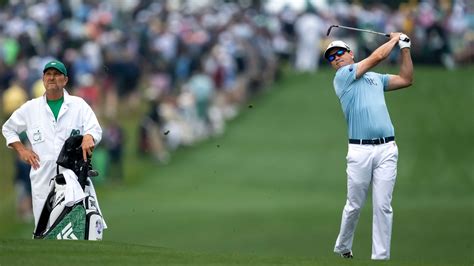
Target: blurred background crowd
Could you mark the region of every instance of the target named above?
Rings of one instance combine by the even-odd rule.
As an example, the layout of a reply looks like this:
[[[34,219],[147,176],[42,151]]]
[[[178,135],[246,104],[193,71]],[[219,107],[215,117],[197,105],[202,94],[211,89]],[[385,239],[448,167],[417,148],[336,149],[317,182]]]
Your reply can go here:
[[[209,0],[197,1],[105,0],[2,0],[0,4],[0,86],[2,122],[26,100],[43,95],[42,70],[45,63],[54,58],[63,61],[68,68],[69,78],[68,89],[70,93],[83,97],[94,109],[104,129],[103,141],[94,155],[106,176],[121,179],[123,174],[122,164],[125,136],[119,114],[135,110],[143,110],[136,127],[138,138],[126,140],[135,142],[139,154],[153,157],[158,163],[168,163],[174,150],[182,146],[188,146],[225,132],[226,122],[235,117],[242,108],[247,108],[249,101],[281,76],[283,66],[300,72],[317,73],[319,64],[324,63],[321,53],[332,39],[342,39],[350,45],[359,59],[365,57],[383,41],[383,37],[335,28],[329,37],[325,34],[330,25],[338,24],[383,32],[402,31],[412,38],[412,54],[415,64],[436,64],[451,70],[474,61],[474,4],[469,0],[389,1],[385,4],[374,1],[235,1]],[[17,160],[17,177],[20,215],[28,216],[28,167]],[[390,62],[396,63],[398,53],[394,52]]]

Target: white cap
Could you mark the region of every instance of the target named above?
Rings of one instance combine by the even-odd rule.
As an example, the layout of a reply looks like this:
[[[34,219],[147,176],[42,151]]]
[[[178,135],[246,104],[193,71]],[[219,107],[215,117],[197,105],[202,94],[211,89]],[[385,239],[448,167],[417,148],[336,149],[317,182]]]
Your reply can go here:
[[[344,42],[340,40],[336,40],[336,41],[331,42],[328,46],[324,54],[324,56],[327,60],[328,55],[329,57],[328,52],[333,48],[343,48],[349,51],[351,50],[349,46]]]

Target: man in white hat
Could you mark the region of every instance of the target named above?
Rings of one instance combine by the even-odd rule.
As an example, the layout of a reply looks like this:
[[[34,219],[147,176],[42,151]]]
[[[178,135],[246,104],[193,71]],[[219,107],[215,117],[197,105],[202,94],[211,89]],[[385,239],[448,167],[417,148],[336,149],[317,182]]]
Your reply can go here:
[[[345,258],[353,258],[352,247],[354,234],[361,210],[366,200],[370,185],[372,185],[373,211],[372,260],[388,260],[390,256],[390,248],[393,214],[391,203],[393,190],[395,183],[397,171],[398,150],[395,140],[394,128],[391,121],[384,98],[384,92],[409,87],[413,81],[413,66],[410,53],[410,41],[406,35],[401,33],[391,33],[389,41],[380,46],[368,57],[358,62],[354,62],[354,53],[347,44],[340,40],[331,42],[327,48],[324,55],[336,72],[333,83],[344,113],[348,128],[347,179],[347,200],[343,211],[340,231],[333,251]],[[401,65],[398,75],[382,74],[368,71],[388,57],[392,49],[398,44],[401,50]]]

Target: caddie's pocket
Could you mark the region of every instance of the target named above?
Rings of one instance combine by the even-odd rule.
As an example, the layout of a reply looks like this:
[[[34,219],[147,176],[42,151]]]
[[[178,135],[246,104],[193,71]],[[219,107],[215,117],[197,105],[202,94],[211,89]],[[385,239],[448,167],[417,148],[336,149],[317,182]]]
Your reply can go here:
[[[33,129],[28,130],[28,138],[30,141],[32,145],[36,145],[36,144],[44,142],[45,140],[44,132],[40,126],[36,127],[31,128]]]

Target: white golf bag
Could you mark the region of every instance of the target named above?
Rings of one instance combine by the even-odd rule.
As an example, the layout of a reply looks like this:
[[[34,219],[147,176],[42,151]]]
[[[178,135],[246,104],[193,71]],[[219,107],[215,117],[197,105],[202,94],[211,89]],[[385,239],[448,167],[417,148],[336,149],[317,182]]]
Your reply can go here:
[[[82,140],[82,136],[73,136],[68,139],[64,145],[57,162],[58,166],[57,169],[58,174],[51,180],[50,187],[50,192],[47,198],[34,233],[34,239],[60,239],[83,240],[102,240],[103,232],[106,226],[98,204],[94,187],[89,176],[96,176],[98,173],[91,169],[90,158],[85,163],[82,158],[82,150],[79,155],[78,149]],[[60,166],[67,168],[59,173]]]

